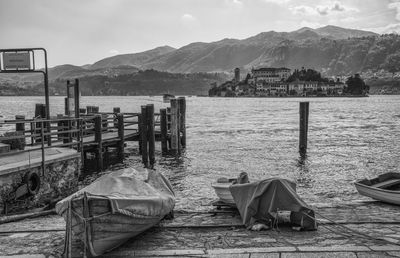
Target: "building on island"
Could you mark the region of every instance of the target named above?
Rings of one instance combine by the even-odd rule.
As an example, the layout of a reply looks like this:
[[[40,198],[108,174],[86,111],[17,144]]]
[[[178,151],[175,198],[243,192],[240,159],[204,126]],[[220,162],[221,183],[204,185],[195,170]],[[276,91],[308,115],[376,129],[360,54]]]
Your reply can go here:
[[[240,68],[234,68],[234,78],[218,86],[216,85],[210,89],[209,94],[211,96],[231,97],[240,96],[338,96],[343,94],[345,85],[342,80],[336,78],[336,80],[327,80],[309,81],[297,79],[293,81],[287,79],[291,76],[291,70],[283,67],[280,68],[263,67],[255,69],[253,68],[243,81],[240,80]]]
[[[265,82],[271,83],[288,80],[287,79],[291,74],[291,70],[287,68],[284,67],[280,68],[269,68],[261,67],[263,68],[254,69],[254,67],[251,71],[253,77],[255,81],[262,80],[267,81]]]

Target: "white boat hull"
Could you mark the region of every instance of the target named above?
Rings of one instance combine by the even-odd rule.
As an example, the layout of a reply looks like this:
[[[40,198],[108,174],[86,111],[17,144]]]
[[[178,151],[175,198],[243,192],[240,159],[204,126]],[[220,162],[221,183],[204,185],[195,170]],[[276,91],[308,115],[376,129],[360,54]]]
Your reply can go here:
[[[358,182],[356,182],[355,185],[357,190],[361,195],[369,197],[373,199],[388,203],[399,205],[400,205],[400,191],[396,191],[377,188],[370,186],[365,185]]]

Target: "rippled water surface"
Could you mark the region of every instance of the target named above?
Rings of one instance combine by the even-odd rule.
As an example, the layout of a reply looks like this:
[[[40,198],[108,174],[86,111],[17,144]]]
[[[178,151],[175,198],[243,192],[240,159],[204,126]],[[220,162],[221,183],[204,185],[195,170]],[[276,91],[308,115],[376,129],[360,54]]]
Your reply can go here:
[[[287,178],[297,182],[299,194],[307,201],[313,203],[339,203],[363,198],[358,195],[352,183],[357,179],[374,176],[386,172],[400,172],[400,96],[374,96],[367,98],[228,98],[187,97],[187,149],[181,159],[162,158],[157,154],[158,168],[162,167],[172,182],[177,192],[178,200],[177,208],[192,209],[200,209],[216,198],[211,186],[211,182],[222,176],[235,177],[241,172],[247,172],[252,180],[276,176]],[[122,112],[139,112],[140,105],[154,103],[156,110],[166,106],[159,97],[82,97],[82,106],[91,105],[99,105],[100,111],[111,112],[113,107],[121,107]],[[29,117],[33,115],[35,103],[41,103],[44,99],[37,97],[0,97],[0,113],[7,118],[12,118],[16,114],[23,114]],[[307,159],[303,160],[299,158],[298,149],[299,101],[310,101],[308,147]],[[51,113],[55,114],[64,112],[63,97],[51,98]]]

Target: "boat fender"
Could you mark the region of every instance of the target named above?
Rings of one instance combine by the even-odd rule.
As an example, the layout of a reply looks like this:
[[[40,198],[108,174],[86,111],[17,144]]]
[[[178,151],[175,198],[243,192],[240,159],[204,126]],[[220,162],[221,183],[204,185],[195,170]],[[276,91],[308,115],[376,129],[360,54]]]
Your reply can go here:
[[[39,174],[36,172],[31,171],[26,174],[25,181],[28,187],[28,193],[32,195],[33,195],[37,194],[40,188],[41,182],[41,180]]]

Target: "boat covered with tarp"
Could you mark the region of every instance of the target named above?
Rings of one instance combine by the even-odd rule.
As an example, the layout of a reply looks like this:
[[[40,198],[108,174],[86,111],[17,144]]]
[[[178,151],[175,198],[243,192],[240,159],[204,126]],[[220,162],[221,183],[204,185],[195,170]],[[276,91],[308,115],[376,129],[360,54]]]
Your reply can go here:
[[[137,179],[138,172],[131,168],[127,168],[121,170],[115,171],[101,177],[93,183],[70,196],[57,203],[56,208],[56,212],[64,217],[67,223],[66,230],[66,239],[65,252],[66,256],[71,256],[72,236],[78,237],[84,244],[84,253],[89,252],[93,256],[98,256],[115,248],[122,244],[127,240],[150,228],[156,224],[167,215],[172,212],[175,204],[175,197],[170,183],[163,175],[156,171],[152,170],[148,170],[148,179],[144,181]]]
[[[381,175],[375,178],[369,179],[365,179],[355,182],[355,186],[358,192],[362,195],[384,202],[393,204],[400,205],[400,173],[389,172]]]
[[[303,230],[317,230],[317,225],[314,211],[300,198],[296,192],[296,185],[294,182],[280,178],[270,178],[250,183],[238,184],[232,184],[229,188],[236,206],[240,213],[243,224],[249,228],[256,224],[261,224],[270,225],[278,220],[278,213],[282,211],[290,211],[290,220],[291,224],[296,226]]]

